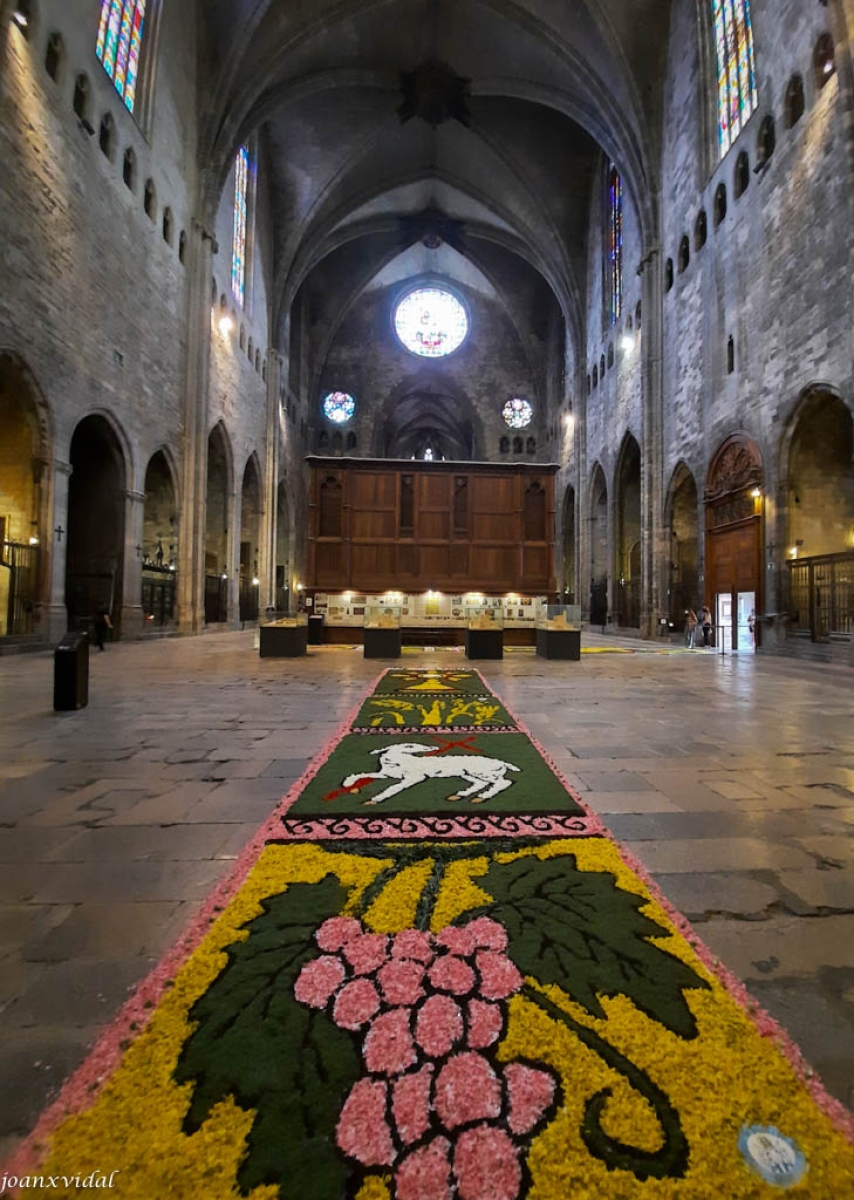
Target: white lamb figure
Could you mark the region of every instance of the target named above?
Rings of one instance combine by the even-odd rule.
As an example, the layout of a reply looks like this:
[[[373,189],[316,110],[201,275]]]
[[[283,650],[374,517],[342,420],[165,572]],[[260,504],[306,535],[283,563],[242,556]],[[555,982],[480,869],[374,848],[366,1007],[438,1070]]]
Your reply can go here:
[[[418,743],[401,743],[370,751],[379,757],[380,772],[372,773],[361,772],[352,774],[343,780],[342,786],[347,789],[362,781],[388,779],[397,781],[364,804],[375,805],[430,778],[460,778],[471,786],[455,795],[448,795],[447,800],[472,798],[473,804],[488,800],[512,785],[513,780],[505,778],[506,771],[519,772],[519,766],[494,758],[477,755],[436,754],[430,746]]]

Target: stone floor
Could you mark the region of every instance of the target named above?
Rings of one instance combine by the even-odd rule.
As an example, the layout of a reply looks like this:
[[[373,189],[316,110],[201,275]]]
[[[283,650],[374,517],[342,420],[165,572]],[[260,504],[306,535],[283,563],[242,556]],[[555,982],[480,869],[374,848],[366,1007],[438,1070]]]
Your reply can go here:
[[[164,952],[270,810],[327,739],[383,664],[364,661],[359,651],[322,648],[303,660],[260,660],[251,632],[118,646],[92,655],[90,707],[73,714],[52,712],[52,656],[0,658],[0,1159],[8,1153],[132,988]],[[851,671],[770,659],[678,651],[584,634],[585,646],[633,646],[634,654],[586,654],[580,663],[549,663],[522,652],[481,666],[489,681],[525,721],[587,802],[645,865],[714,951],[795,1036],[832,1093],[854,1106],[854,682]],[[436,652],[411,657],[419,666],[464,661],[456,654]]]

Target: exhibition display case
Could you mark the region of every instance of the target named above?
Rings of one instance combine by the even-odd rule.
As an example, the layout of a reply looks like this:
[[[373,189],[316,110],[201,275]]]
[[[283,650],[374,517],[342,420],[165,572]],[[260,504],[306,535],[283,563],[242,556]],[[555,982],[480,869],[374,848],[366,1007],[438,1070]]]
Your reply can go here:
[[[308,618],[306,612],[282,616],[259,627],[259,657],[272,657],[279,658],[304,656],[307,651],[308,629]]]
[[[580,661],[581,609],[579,605],[543,604],[539,611],[536,630],[536,648],[537,656],[542,658]]]
[[[502,607],[486,604],[465,608],[466,627],[466,657],[470,659],[488,659],[499,660],[503,658],[504,620],[504,611]]]
[[[400,657],[402,640],[401,629],[401,607],[396,605],[383,604],[376,606],[365,606],[363,636],[365,658],[391,659]]]

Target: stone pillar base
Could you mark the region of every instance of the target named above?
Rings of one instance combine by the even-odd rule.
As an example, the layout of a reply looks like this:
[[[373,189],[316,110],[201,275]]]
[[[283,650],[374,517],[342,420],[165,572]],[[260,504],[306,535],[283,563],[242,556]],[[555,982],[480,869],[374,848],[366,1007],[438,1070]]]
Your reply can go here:
[[[62,604],[50,605],[36,605],[35,614],[35,625],[36,633],[52,644],[56,644],[68,630],[68,616],[66,606]]]

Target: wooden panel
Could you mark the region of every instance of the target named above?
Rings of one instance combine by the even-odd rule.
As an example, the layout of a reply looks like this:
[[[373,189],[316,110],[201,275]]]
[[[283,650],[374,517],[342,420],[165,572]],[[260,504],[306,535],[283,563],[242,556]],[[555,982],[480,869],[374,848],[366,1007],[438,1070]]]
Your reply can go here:
[[[323,587],[346,586],[344,563],[344,545],[340,542],[329,543],[321,542],[316,545],[316,560],[317,586]]]
[[[504,541],[515,544],[521,541],[521,533],[517,516],[504,513],[488,514],[483,513],[474,515],[472,529],[472,541],[477,542],[487,541],[492,542],[500,542]]]
[[[452,577],[456,579],[469,579],[469,563],[470,557],[468,544],[453,544],[450,550],[450,572]]]
[[[349,503],[354,510],[369,508],[384,507],[395,510],[397,502],[397,473],[387,472],[383,473],[354,471],[350,473]]]
[[[710,531],[708,541],[709,561],[708,574],[711,595],[732,590],[760,592],[759,522],[757,518],[744,525]]]
[[[525,581],[534,580],[547,580],[549,575],[549,548],[545,545],[540,547],[525,545],[523,555],[523,577]]]
[[[393,539],[397,532],[397,520],[395,510],[370,510],[364,511],[356,510],[351,513],[351,535],[353,539],[369,539],[386,538]]]
[[[396,577],[394,544],[373,545],[369,544],[355,544],[351,550],[353,586],[366,591],[376,590],[380,586],[384,587]]]
[[[518,579],[519,567],[519,557],[516,547],[478,546],[472,565],[472,575],[478,591],[505,591],[513,587]]]
[[[508,514],[517,512],[517,480],[515,476],[492,475],[486,476],[471,475],[470,479],[472,496],[472,509],[475,514],[488,513],[501,513]]]
[[[437,585],[441,581],[450,577],[449,564],[449,547],[435,546],[421,546],[419,553],[419,577],[427,582],[428,587]]]
[[[397,567],[398,573],[401,578],[401,582],[408,581],[409,576],[415,577],[417,573],[417,549],[415,545],[399,545],[397,547]],[[406,590],[402,586],[400,590]]]
[[[418,477],[419,508],[440,508],[449,509],[451,504],[451,491],[452,477],[447,475],[438,475],[434,476],[423,474]]]
[[[340,459],[309,458],[313,474],[312,503],[309,514],[309,587],[336,589],[356,588],[366,592],[394,588],[413,593],[433,588],[452,592],[481,591],[497,594],[512,591],[537,594],[553,590],[553,469],[526,465],[460,464],[409,462],[399,464],[359,459],[343,465]],[[340,537],[320,537],[323,497],[320,488],[329,481],[324,527],[340,525]],[[341,508],[337,501],[340,483]]]
[[[419,514],[417,534],[420,539],[429,540],[448,540],[450,536],[450,512],[426,511],[420,509]]]

